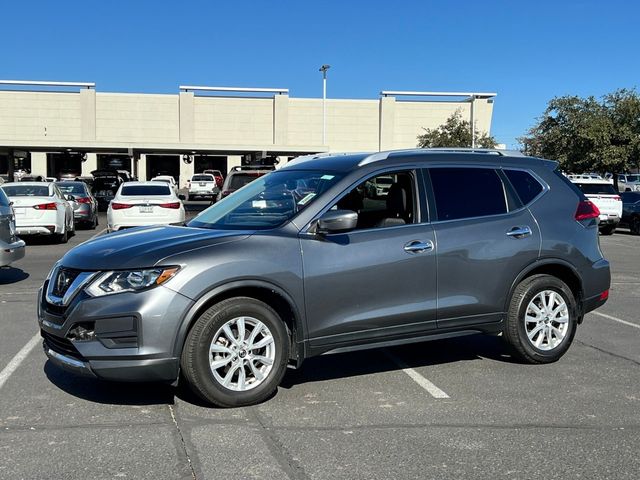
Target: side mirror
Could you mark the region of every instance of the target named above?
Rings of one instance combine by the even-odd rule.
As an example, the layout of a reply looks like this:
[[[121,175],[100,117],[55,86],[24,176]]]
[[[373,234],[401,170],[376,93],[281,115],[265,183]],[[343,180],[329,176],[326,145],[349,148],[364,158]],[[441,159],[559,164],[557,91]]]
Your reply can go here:
[[[179,197],[178,198],[183,201],[187,199],[186,198],[185,195],[181,194],[177,196]]]
[[[349,210],[332,210],[327,212],[321,217],[318,220],[316,228],[316,232],[320,234],[330,233],[345,232],[356,228],[358,219],[358,215],[356,212]]]

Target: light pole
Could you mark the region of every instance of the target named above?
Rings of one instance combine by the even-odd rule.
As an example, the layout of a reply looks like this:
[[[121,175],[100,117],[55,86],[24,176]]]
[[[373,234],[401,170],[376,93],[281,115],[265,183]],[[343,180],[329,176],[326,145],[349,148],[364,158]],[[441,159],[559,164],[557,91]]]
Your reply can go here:
[[[326,88],[327,72],[330,67],[331,66],[327,64],[323,64],[318,71],[321,71],[323,75],[323,105],[322,103],[323,111],[323,125],[322,142],[323,146],[326,145]]]

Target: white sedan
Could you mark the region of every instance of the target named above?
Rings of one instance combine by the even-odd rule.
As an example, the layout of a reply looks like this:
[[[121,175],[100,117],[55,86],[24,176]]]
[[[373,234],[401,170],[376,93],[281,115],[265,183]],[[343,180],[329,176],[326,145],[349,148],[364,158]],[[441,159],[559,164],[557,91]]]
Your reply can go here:
[[[176,224],[182,224],[185,220],[185,211],[182,201],[168,184],[163,182],[150,181],[148,182],[127,182],[122,184],[110,204],[107,213],[107,228],[109,232],[117,231],[123,228],[142,226]]]
[[[162,175],[154,177],[150,180],[153,182],[164,182],[170,185],[173,190],[177,193],[178,189],[178,185],[174,178],[175,177],[173,177],[169,175]]]
[[[63,194],[55,183],[35,182],[14,182],[2,184],[2,189],[12,204],[14,210],[17,235],[53,235],[60,243],[66,243],[69,237],[75,233],[72,196]]]

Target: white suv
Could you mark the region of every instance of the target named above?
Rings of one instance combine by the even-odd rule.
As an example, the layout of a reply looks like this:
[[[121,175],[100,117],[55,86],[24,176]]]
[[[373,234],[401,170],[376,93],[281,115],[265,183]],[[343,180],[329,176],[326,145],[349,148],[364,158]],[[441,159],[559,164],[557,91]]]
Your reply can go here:
[[[192,200],[198,198],[208,198],[213,199],[220,192],[214,175],[210,174],[197,174],[192,176],[190,180],[187,182],[188,194],[187,200]]]
[[[600,212],[599,221],[599,226],[600,232],[604,235],[611,235],[615,230],[621,219],[623,207],[623,203],[621,198],[611,183],[602,179],[587,179],[582,178],[578,179],[571,179],[572,182],[577,185],[587,198],[597,206]]]

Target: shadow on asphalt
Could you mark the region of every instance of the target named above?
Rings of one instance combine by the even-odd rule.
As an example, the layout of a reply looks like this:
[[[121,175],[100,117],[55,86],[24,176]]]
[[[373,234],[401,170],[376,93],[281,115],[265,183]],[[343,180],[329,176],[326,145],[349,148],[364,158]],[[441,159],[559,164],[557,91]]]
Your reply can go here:
[[[0,285],[8,285],[19,282],[28,278],[30,274],[18,268],[9,267],[7,268],[0,268]]]
[[[188,403],[205,408],[212,407],[198,397],[182,380],[177,388],[163,383],[128,383],[110,382],[76,376],[60,369],[49,361],[45,363],[44,372],[49,380],[57,387],[69,394],[88,401],[104,404],[123,405],[150,405],[173,404],[176,397]],[[466,361],[481,361],[486,359],[508,363],[521,363],[512,357],[501,339],[495,336],[481,335],[427,342],[390,348],[388,350],[392,355],[401,359],[408,367],[417,368]],[[281,384],[281,388],[290,389],[297,385],[401,370],[401,367],[386,355],[384,349],[372,349],[363,351],[316,357],[306,360],[300,370],[288,370]]]
[[[174,403],[174,388],[169,385],[160,383],[126,383],[101,381],[96,379],[81,377],[68,373],[48,361],[44,364],[44,372],[47,377],[55,386],[69,394],[82,399],[97,403],[113,405],[157,405]]]
[[[410,368],[417,368],[466,361],[475,361],[487,359],[508,363],[521,363],[513,357],[500,337],[485,335],[473,335],[465,337],[419,343],[395,347],[387,349],[392,355],[400,359]],[[298,384],[337,379],[399,370],[402,368],[385,354],[383,349],[372,349],[363,351],[315,357],[305,361],[301,369],[288,371],[281,385],[284,388],[291,388]]]

